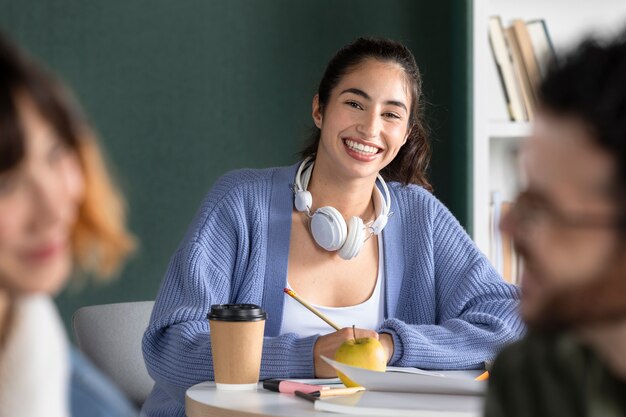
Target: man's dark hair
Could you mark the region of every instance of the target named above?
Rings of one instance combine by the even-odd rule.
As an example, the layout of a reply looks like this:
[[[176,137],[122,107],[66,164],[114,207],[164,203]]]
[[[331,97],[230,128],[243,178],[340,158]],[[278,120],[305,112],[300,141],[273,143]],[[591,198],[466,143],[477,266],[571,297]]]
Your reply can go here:
[[[615,183],[618,200],[626,213],[626,29],[617,38],[603,39],[591,37],[582,42],[577,48],[555,61],[551,69],[539,89],[540,101],[546,109],[561,115],[573,116],[583,121],[590,127],[594,141],[601,148],[615,157],[617,169]]]

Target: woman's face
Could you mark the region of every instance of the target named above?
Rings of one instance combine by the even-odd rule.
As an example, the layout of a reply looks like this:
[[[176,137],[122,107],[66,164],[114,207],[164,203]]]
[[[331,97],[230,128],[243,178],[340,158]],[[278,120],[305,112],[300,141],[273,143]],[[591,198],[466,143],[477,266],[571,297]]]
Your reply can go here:
[[[70,240],[83,190],[83,178],[77,154],[61,141],[54,130],[39,114],[30,101],[23,98],[17,101],[25,140],[25,154],[23,160],[11,171],[0,173],[0,289],[18,294],[31,293],[54,293],[58,291],[72,270],[72,254]]]
[[[406,140],[409,133],[408,126],[411,98],[404,71],[398,64],[367,59],[346,74],[332,91],[324,109],[320,108],[318,96],[313,99],[313,116],[315,124],[322,131],[316,161],[322,160],[339,169],[336,173],[344,178],[365,177],[374,176],[392,161]]]

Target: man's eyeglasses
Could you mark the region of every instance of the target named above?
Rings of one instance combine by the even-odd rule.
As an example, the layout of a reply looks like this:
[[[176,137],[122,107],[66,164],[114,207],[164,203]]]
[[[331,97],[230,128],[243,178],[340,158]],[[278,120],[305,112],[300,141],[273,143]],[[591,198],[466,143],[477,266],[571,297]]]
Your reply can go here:
[[[575,228],[579,229],[584,228],[603,228],[626,229],[626,217],[611,217],[574,214],[565,213],[547,201],[532,193],[527,191],[519,194],[509,214],[514,222],[519,225],[530,227],[539,226],[555,226],[568,229]]]

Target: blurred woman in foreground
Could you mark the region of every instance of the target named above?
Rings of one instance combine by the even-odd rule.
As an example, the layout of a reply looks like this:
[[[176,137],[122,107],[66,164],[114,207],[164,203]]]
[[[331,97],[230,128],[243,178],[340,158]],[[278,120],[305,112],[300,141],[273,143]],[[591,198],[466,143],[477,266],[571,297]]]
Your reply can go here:
[[[94,136],[69,95],[53,77],[24,55],[0,34],[0,416],[128,416],[137,414],[126,398],[76,350],[70,347],[57,310],[51,299],[73,273],[91,273],[104,278],[111,276],[134,247],[133,239],[126,229],[123,200],[109,178]]]

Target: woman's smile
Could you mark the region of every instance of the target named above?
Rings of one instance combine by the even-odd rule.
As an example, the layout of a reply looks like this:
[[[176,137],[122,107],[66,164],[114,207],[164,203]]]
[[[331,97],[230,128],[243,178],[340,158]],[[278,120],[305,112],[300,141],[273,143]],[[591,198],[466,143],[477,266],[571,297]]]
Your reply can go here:
[[[378,158],[383,151],[382,148],[361,139],[352,137],[342,139],[346,152],[349,156],[359,161],[364,162],[370,162]]]

